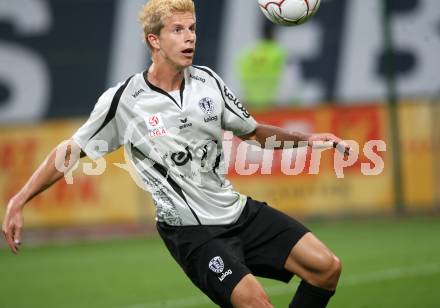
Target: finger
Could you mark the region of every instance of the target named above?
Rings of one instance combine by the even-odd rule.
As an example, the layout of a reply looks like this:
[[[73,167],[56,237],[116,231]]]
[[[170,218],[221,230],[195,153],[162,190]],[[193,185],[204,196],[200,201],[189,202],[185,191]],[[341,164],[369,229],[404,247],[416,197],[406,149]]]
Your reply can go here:
[[[343,141],[342,139],[336,136],[332,135],[330,138],[330,140],[335,141],[337,143],[339,143]]]
[[[15,245],[12,237],[11,232],[7,231],[5,233],[6,240],[8,244],[8,245],[13,253],[16,254],[17,252],[17,250],[16,245]]]
[[[317,140],[312,142],[312,148],[317,149],[330,149],[335,146],[333,141],[329,141]]]
[[[333,147],[337,149],[338,151],[346,156],[350,155],[351,149],[351,148],[344,140],[340,139],[338,140],[340,141],[334,141],[333,143]]]
[[[14,225],[11,233],[14,246],[15,249],[18,253],[20,242],[21,244],[20,238],[21,240],[21,228],[15,225]]]
[[[14,235],[13,240],[14,238],[14,243],[15,243],[17,247],[21,244],[21,234],[22,228],[18,227],[15,232]]]
[[[9,245],[7,234],[8,233],[4,230],[2,230],[2,231],[4,238],[8,245]]]
[[[349,147],[348,143],[341,139],[336,137],[333,141],[334,143],[334,145],[335,149],[338,145],[342,145],[344,147]]]
[[[348,144],[347,146],[344,142],[338,142],[340,143],[334,142],[333,145],[334,148],[339,152],[345,156],[348,152],[347,151]]]
[[[14,240],[14,246],[17,253],[21,250],[20,249],[21,242],[17,240]]]

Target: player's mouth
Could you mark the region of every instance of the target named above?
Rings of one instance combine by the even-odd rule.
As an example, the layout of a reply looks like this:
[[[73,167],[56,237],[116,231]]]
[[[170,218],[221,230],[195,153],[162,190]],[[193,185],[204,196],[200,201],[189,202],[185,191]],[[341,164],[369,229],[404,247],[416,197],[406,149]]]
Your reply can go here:
[[[194,55],[194,48],[187,48],[183,50],[182,49],[182,54],[183,52],[184,56],[189,57],[193,57]]]

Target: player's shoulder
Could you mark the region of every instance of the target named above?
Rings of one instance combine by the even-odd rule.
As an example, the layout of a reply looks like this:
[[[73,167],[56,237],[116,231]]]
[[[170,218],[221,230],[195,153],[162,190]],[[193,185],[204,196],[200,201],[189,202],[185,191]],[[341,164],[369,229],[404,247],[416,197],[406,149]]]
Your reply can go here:
[[[193,79],[201,81],[214,80],[219,80],[220,78],[218,74],[212,69],[206,66],[193,65],[188,68],[190,74],[190,78]]]
[[[142,76],[141,72],[136,74],[132,75],[124,80],[123,80],[108,88],[103,92],[99,99],[101,101],[108,103],[118,103],[121,101],[125,101],[127,97],[130,98],[135,94],[136,90],[139,86],[139,80]]]

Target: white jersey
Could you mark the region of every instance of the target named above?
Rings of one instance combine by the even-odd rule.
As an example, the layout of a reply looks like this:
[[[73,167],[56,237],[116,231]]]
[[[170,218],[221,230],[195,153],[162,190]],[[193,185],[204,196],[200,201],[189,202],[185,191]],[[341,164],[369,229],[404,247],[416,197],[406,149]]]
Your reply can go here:
[[[108,89],[99,99],[87,122],[74,134],[73,139],[91,159],[96,159],[123,146],[145,187],[152,195],[156,210],[156,220],[175,226],[188,225],[221,225],[233,223],[239,218],[247,198],[234,190],[222,171],[225,169],[222,144],[223,130],[231,131],[238,136],[248,134],[254,131],[257,125],[255,121],[220,78],[211,69],[204,67],[193,66],[184,69],[184,81],[180,90],[168,93],[148,82],[141,72],[115,87]]]

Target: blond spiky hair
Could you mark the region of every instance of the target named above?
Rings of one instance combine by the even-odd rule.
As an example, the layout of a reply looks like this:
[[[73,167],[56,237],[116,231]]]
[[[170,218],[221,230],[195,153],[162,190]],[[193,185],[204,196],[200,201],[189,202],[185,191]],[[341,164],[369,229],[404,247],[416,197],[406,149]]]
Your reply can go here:
[[[139,14],[139,21],[142,27],[143,31],[143,37],[151,51],[152,47],[146,38],[148,34],[152,34],[159,35],[161,30],[164,26],[167,18],[168,18],[175,12],[190,12],[195,15],[195,8],[193,0],[149,0],[142,8]]]

